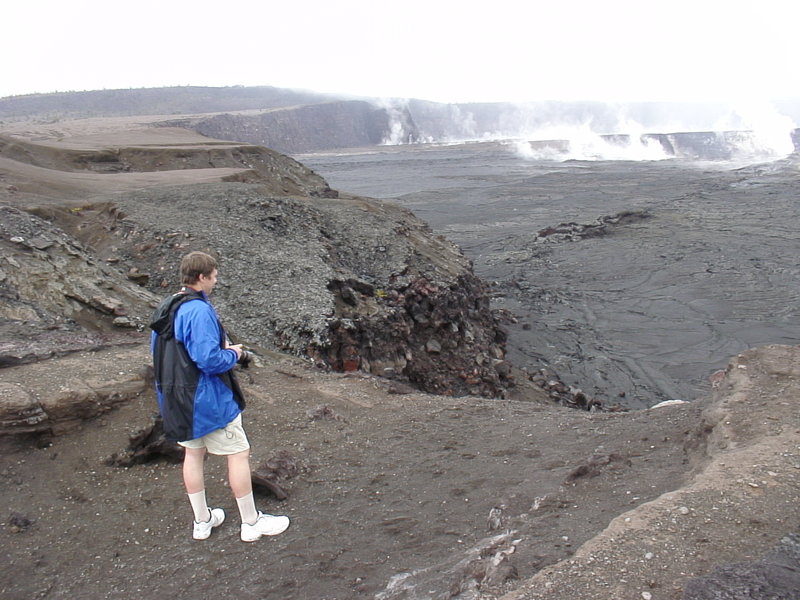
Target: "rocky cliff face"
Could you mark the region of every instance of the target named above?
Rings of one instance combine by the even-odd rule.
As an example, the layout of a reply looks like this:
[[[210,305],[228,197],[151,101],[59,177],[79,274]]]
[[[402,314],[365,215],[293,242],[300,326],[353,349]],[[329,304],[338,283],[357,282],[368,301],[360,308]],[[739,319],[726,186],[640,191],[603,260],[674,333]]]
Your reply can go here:
[[[143,320],[156,298],[133,281],[123,276],[111,265],[97,261],[84,245],[61,229],[44,219],[10,206],[0,206],[0,331],[4,340],[0,345],[0,367],[31,362],[87,348],[94,348],[112,343],[137,341],[124,333],[143,324]]]
[[[0,173],[4,182],[0,226],[0,325],[5,339],[0,356],[3,365],[13,365],[111,344],[146,342],[149,315],[159,298],[178,289],[179,259],[190,250],[204,250],[219,256],[221,277],[213,299],[231,335],[260,352],[274,350],[304,357],[321,366],[342,371],[360,370],[413,384],[422,390],[453,395],[499,396],[513,383],[504,356],[505,336],[489,306],[487,289],[473,274],[470,263],[455,245],[436,235],[413,214],[390,203],[338,194],[320,177],[288,157],[253,145],[220,143],[200,137],[190,142],[179,130],[154,129],[151,143],[143,143],[146,131],[118,133],[113,136],[31,143],[18,137],[0,139]]]
[[[113,234],[114,260],[148,275],[146,286],[156,294],[174,289],[178,262],[183,253],[195,249],[212,251],[221,257],[221,281],[213,299],[233,335],[249,343],[310,358],[336,370],[360,370],[409,381],[424,390],[452,394],[499,395],[510,382],[504,360],[504,336],[489,306],[487,289],[472,275],[471,266],[455,245],[433,235],[426,225],[407,211],[387,203],[346,196],[335,199],[271,196],[249,184],[212,184],[165,190],[150,190],[121,196],[116,202],[126,216],[118,221]]]
[[[221,114],[203,118],[166,121],[167,125],[188,126],[202,134],[215,138],[241,141],[268,147],[282,152],[299,153],[340,148],[371,146],[389,142],[396,143],[408,143],[417,139],[416,129],[407,109],[389,110],[364,101],[339,101],[272,110],[255,114]]]

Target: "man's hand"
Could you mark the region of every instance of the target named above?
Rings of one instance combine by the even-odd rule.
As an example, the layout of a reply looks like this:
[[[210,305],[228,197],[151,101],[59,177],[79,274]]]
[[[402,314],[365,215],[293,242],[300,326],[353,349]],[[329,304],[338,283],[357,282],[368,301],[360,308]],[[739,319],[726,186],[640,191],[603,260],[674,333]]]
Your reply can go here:
[[[242,345],[243,344],[237,344],[233,345],[229,344],[226,340],[226,344],[225,348],[227,349],[231,349],[235,351],[237,355],[237,361],[240,359],[244,351]]]

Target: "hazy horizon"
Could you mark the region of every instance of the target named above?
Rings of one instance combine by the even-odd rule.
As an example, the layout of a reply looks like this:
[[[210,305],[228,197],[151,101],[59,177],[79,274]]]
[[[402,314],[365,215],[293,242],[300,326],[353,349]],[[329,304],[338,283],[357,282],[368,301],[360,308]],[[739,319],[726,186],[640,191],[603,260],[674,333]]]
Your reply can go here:
[[[632,0],[580,1],[562,5],[499,0],[477,11],[454,0],[408,0],[401,5],[348,0],[335,3],[313,0],[300,4],[243,1],[229,8],[205,0],[141,1],[122,9],[97,0],[64,3],[59,0],[30,0],[7,8],[0,52],[7,57],[0,97],[67,90],[93,90],[190,85],[199,86],[264,85],[342,95],[388,98],[419,98],[437,102],[599,101],[604,102],[737,101],[776,101],[798,94],[798,73],[788,62],[794,54],[795,25],[800,19],[800,6],[777,0],[765,0],[744,10],[721,0],[675,0],[644,3]]]

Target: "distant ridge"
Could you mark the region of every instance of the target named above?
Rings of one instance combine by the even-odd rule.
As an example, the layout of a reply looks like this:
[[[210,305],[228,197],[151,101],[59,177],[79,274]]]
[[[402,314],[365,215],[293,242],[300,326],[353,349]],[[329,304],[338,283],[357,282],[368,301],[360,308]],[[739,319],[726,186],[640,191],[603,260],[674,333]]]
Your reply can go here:
[[[304,104],[313,104],[338,99],[333,96],[312,92],[266,86],[252,87],[235,86],[231,87],[210,87],[181,86],[174,87],[65,92],[12,96],[0,98],[0,120],[13,120],[32,117],[62,119],[77,119],[95,117],[190,114],[276,108]]]

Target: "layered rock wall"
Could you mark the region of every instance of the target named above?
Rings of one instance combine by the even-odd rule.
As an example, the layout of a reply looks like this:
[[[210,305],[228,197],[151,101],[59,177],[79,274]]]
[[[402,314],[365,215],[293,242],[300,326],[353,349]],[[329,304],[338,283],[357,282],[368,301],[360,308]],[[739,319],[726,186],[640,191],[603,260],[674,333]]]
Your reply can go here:
[[[188,126],[202,134],[213,138],[235,140],[265,146],[282,152],[299,153],[340,148],[371,146],[379,145],[390,140],[396,143],[407,143],[416,139],[416,129],[406,109],[391,115],[386,109],[364,101],[342,101],[271,110],[257,114],[225,114],[166,123]],[[403,132],[393,137],[393,126]]]
[[[122,274],[110,264],[104,264],[92,256],[80,242],[46,220],[9,206],[0,206],[0,330],[3,340],[0,344],[0,367],[36,361],[90,347],[125,341],[125,332],[143,327],[146,315],[155,304],[156,297]]]

